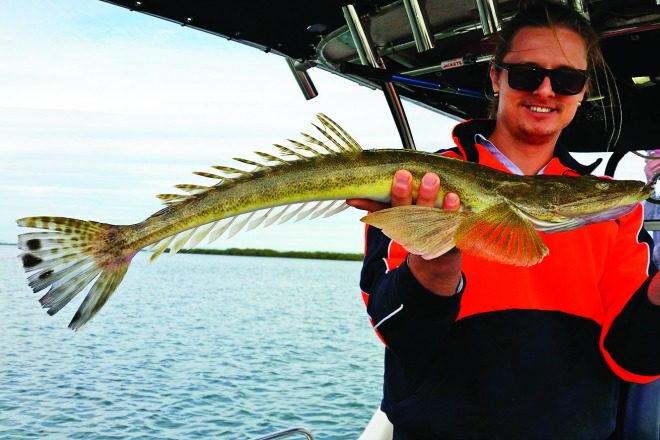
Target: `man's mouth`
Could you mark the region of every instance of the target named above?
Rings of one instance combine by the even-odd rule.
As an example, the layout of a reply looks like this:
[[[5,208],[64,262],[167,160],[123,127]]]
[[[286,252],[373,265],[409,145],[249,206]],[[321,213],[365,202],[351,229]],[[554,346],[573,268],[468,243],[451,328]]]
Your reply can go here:
[[[535,106],[531,105],[529,106],[525,106],[529,109],[534,112],[541,113],[548,113],[554,111],[554,109],[547,107]]]

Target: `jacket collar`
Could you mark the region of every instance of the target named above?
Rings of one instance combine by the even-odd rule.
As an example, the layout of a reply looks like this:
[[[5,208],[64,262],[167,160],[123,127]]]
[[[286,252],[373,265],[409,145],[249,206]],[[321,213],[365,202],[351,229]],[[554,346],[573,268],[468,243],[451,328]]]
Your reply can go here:
[[[481,134],[486,137],[489,137],[495,129],[495,120],[491,119],[475,119],[465,121],[455,126],[452,135],[454,141],[466,160],[479,163],[479,154],[474,142],[475,134]],[[554,157],[565,167],[582,175],[590,174],[600,163],[603,159],[599,159],[590,165],[584,165],[580,163],[573,157],[565,146],[558,142],[553,153]]]

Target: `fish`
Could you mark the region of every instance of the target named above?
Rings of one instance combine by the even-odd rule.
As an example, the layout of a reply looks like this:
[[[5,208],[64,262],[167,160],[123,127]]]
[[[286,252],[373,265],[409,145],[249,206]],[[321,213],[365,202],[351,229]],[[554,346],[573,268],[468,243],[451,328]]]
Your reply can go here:
[[[166,206],[137,224],[119,225],[63,217],[37,216],[17,219],[18,226],[41,229],[18,235],[19,256],[30,286],[35,293],[48,289],[39,301],[50,316],[57,313],[82,291],[87,292],[68,327],[79,331],[97,314],[120,284],[134,256],[143,249],[151,250],[151,262],[167,250],[173,255],[184,247],[193,248],[207,238],[209,244],[224,234],[231,236],[243,229],[336,214],[346,208],[345,199],[364,198],[387,203],[390,199],[392,176],[398,169],[408,169],[413,176],[413,186],[417,189],[425,172],[435,172],[440,176],[442,187],[434,207],[412,205],[390,208],[368,214],[361,221],[378,228],[409,251],[431,259],[455,247],[479,257],[519,266],[539,264],[548,251],[537,231],[549,233],[564,231],[619,217],[634,209],[635,205],[651,195],[653,185],[638,181],[609,180],[592,176],[520,176],[508,174],[485,166],[433,153],[406,149],[364,149],[340,126],[327,116],[318,113],[317,136],[301,133],[301,140],[288,139],[289,145],[274,144],[279,153],[254,152],[258,159],[235,158],[243,167],[212,166],[213,172],[194,172],[199,176],[214,180],[210,185],[186,184],[174,186],[183,192],[157,195]],[[461,201],[460,208],[454,211],[440,209],[446,192],[458,193]]]

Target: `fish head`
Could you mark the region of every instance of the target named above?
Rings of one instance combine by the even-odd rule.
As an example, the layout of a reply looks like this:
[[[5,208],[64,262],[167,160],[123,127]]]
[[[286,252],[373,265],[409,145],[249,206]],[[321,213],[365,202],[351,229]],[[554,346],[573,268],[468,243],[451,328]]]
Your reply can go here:
[[[590,176],[569,177],[565,176],[535,176],[525,180],[526,188],[510,194],[513,203],[529,220],[533,222],[538,230],[551,231],[567,230],[593,223],[614,219],[632,211],[636,204],[650,197],[653,191],[653,185],[631,180],[615,180]]]

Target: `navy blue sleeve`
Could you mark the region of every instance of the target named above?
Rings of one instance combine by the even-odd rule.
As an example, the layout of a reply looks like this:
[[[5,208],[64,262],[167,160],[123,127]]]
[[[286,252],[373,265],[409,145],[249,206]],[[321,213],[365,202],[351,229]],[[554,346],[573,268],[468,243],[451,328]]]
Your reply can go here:
[[[422,286],[415,278],[405,262],[397,268],[388,271],[386,262],[391,241],[376,228],[369,228],[367,234],[367,245],[361,280],[361,289],[369,295],[367,309],[375,328],[383,338],[389,349],[397,358],[415,363],[424,362],[428,357],[436,354],[437,343],[449,330],[458,315],[462,291],[451,297],[443,297],[434,294]]]
[[[658,270],[653,260],[648,267],[649,277],[629,300],[624,308],[613,322],[604,342],[605,347],[619,365],[631,372],[638,374],[652,376],[660,375],[660,306],[652,304],[648,298],[648,288],[653,277]],[[655,249],[654,243],[647,231],[642,229],[638,236],[638,241],[647,243],[651,249]]]
[[[652,376],[660,375],[660,307],[649,302],[647,291],[650,283],[650,278],[640,288],[628,302],[620,314],[614,321],[603,344],[607,350],[617,362],[621,366],[627,370],[638,374]]]

